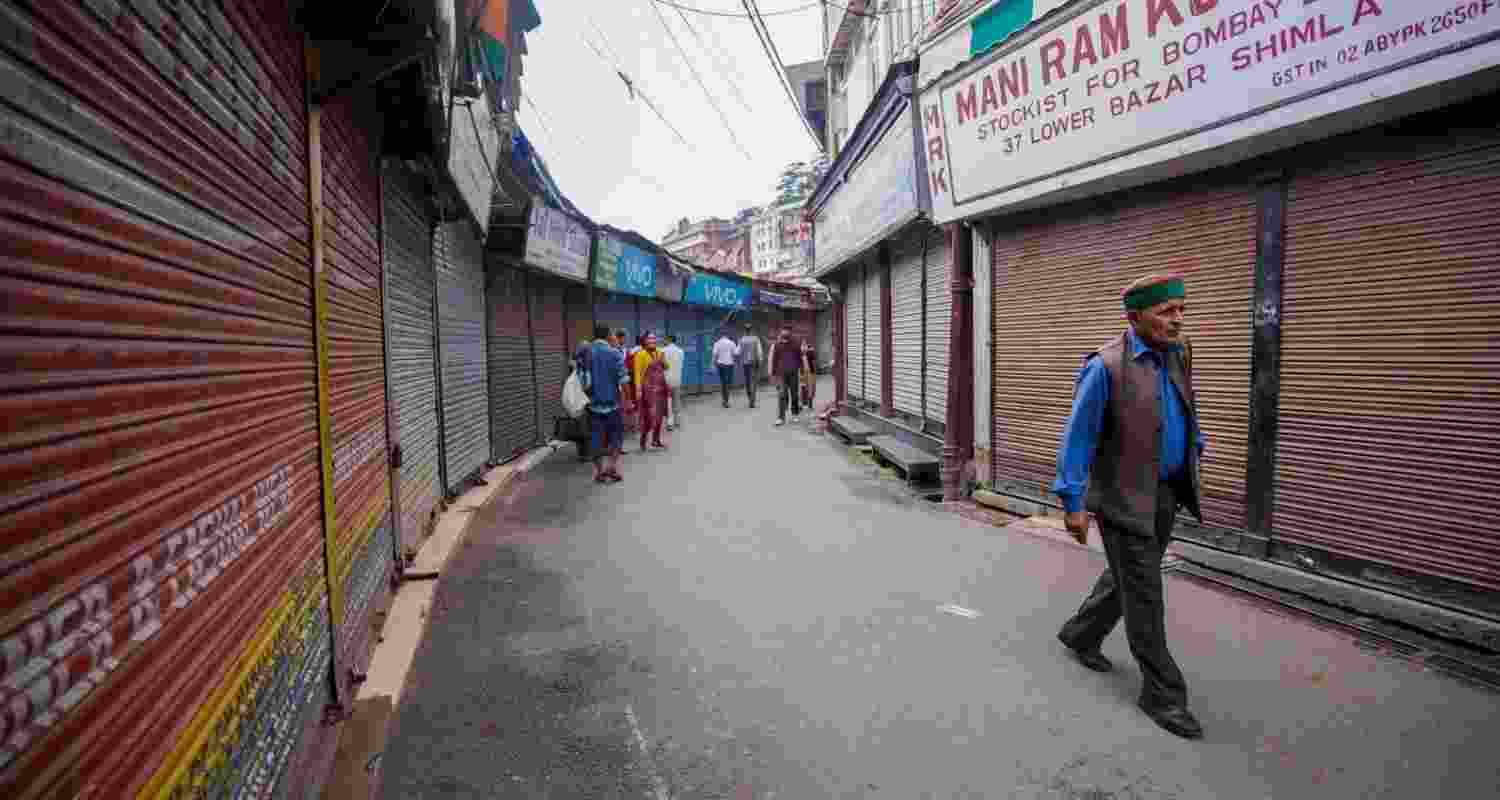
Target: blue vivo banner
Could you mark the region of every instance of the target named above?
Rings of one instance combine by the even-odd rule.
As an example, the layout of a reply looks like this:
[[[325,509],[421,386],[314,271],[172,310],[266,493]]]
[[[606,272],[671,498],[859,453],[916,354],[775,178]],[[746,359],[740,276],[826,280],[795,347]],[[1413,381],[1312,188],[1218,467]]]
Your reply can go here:
[[[619,292],[646,297],[656,297],[656,254],[645,252],[629,244],[624,244],[618,263],[617,288]]]
[[[695,272],[688,281],[684,297],[686,303],[726,308],[740,308],[748,305],[750,301],[750,286],[745,282],[699,272]]]

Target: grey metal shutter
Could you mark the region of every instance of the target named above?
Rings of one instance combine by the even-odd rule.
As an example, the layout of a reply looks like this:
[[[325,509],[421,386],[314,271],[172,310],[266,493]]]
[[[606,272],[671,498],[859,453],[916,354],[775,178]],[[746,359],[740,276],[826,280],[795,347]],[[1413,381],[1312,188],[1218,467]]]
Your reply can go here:
[[[921,230],[894,242],[892,266],[892,317],[891,336],[893,379],[893,406],[898,411],[920,417],[923,411],[923,290],[923,239]]]
[[[883,401],[883,342],[888,333],[882,324],[881,265],[872,257],[865,267],[865,289],[863,295],[865,306],[864,330],[865,334],[865,400],[878,407]]]
[[[816,312],[816,348],[818,363],[814,366],[821,372],[826,371],[834,361],[834,334],[835,326],[834,310],[828,309]]]
[[[435,242],[438,301],[439,353],[445,490],[455,494],[464,482],[482,469],[490,453],[488,410],[488,393],[485,322],[485,292],[481,244],[472,223],[462,220],[438,226]]]
[[[536,443],[538,426],[531,333],[526,285],[529,275],[513,267],[495,264],[489,270],[487,276],[488,322],[488,360],[489,412],[491,445],[490,456],[494,462],[506,462]]]
[[[392,396],[395,441],[401,449],[402,464],[399,470],[402,552],[415,549],[430,530],[442,495],[437,394],[436,322],[434,301],[435,277],[432,256],[432,228],[419,179],[391,161],[385,167],[384,200],[384,260],[386,295],[387,366]]]
[[[942,228],[932,228],[927,232],[925,260],[927,305],[926,310],[926,330],[924,350],[925,366],[925,417],[933,423],[946,424],[952,307],[951,270],[952,260]]]
[[[849,267],[846,279],[845,308],[846,319],[845,344],[846,393],[851,401],[864,399],[864,317],[865,313],[864,292],[864,271],[862,263]]]
[[[541,433],[544,440],[551,438],[557,419],[566,416],[561,397],[564,384],[571,371],[572,348],[570,347],[564,307],[567,286],[560,280],[532,272],[529,276],[532,329],[536,363],[535,395],[539,410]]]

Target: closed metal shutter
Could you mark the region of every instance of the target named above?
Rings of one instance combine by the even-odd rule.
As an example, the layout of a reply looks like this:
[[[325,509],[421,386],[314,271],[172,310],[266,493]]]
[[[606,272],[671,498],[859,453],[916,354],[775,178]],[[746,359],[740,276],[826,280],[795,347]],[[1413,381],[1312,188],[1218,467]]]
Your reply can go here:
[[[484,279],[481,244],[472,225],[465,220],[439,225],[435,238],[438,299],[439,353],[445,472],[445,491],[456,494],[464,482],[482,469],[490,453],[488,410],[488,388],[484,301]]]
[[[566,416],[561,399],[563,387],[571,370],[572,349],[569,345],[569,335],[565,321],[564,302],[566,286],[558,279],[532,273],[530,279],[531,311],[537,375],[535,390],[540,416],[540,441],[550,440],[557,420]]]
[[[507,461],[535,444],[538,437],[538,414],[533,365],[533,334],[530,323],[527,285],[528,275],[513,267],[492,265],[487,276],[489,314],[488,369],[491,436],[491,459],[498,463]]]
[[[696,314],[702,334],[703,355],[702,382],[705,392],[719,392],[720,382],[717,366],[713,357],[713,349],[726,325],[723,312],[713,309],[700,309]]]
[[[1493,590],[1500,590],[1500,356],[1500,232],[1494,216],[1500,196],[1500,135],[1471,116],[1449,126],[1450,116],[1409,124],[1396,137],[1388,129],[1339,142],[1333,165],[1295,174],[1290,186],[1282,317],[1280,414],[1273,529],[1275,539]]]
[[[952,255],[946,244],[946,238],[941,228],[933,227],[926,234],[925,268],[926,272],[926,330],[924,352],[926,374],[925,381],[925,417],[932,423],[946,425],[952,313]]]
[[[327,304],[328,376],[336,530],[332,573],[342,601],[335,658],[342,691],[350,670],[362,672],[369,659],[372,642],[368,617],[379,589],[388,585],[393,561],[390,540],[390,475],[387,448],[383,302],[381,296],[380,213],[379,178],[374,145],[363,132],[374,124],[356,117],[349,102],[328,107],[322,118],[324,253]]]
[[[387,355],[395,425],[394,440],[402,449],[402,464],[399,470],[402,552],[414,552],[435,521],[436,510],[443,493],[441,484],[437,386],[435,291],[432,226],[419,179],[391,161],[385,167],[384,215]]]
[[[570,355],[581,344],[587,344],[593,340],[594,326],[593,311],[590,303],[589,286],[569,283],[564,291],[564,310],[569,336],[569,351]]]
[[[329,673],[329,638],[321,514],[314,332],[301,45],[284,3],[113,5],[99,16],[82,3],[4,4],[0,54],[6,133],[0,140],[0,309],[0,447],[0,556],[6,565],[0,587],[0,760],[11,798],[74,796],[91,786],[112,797],[173,795],[188,789],[217,797],[276,785]]]
[[[626,330],[627,340],[624,344],[627,351],[634,346],[639,330],[636,306],[636,300],[634,296],[596,290],[595,299],[595,315],[601,325],[607,325],[611,331]]]
[[[998,483],[1012,482],[1027,492],[1050,493],[1059,438],[1071,406],[1074,383],[1084,357],[1125,330],[1119,292],[1133,280],[1147,274],[1176,271],[1186,276],[1190,309],[1187,326],[1194,350],[1194,383],[1207,450],[1201,474],[1205,523],[1243,529],[1250,370],[1250,315],[1254,261],[1254,192],[1245,186],[1222,187],[1213,183],[1176,183],[1044,212],[1000,224],[993,249],[994,433],[994,474]]]
[[[652,332],[657,334],[659,339],[665,335],[667,320],[667,305],[661,301],[643,298],[639,301],[639,318],[642,333]]]
[[[851,401],[858,401],[865,398],[864,346],[865,342],[864,329],[865,306],[864,297],[864,267],[861,263],[850,267],[846,275],[845,310],[846,318],[845,341],[845,360],[847,395]]]
[[[865,392],[864,399],[878,408],[883,402],[883,382],[884,370],[883,357],[885,340],[888,335],[882,320],[883,302],[881,284],[882,267],[877,263],[873,262],[866,265],[863,297],[865,305],[864,332],[865,338]]]
[[[703,369],[705,349],[701,314],[695,307],[681,304],[669,304],[667,308],[667,328],[669,333],[676,337],[678,345],[684,350],[684,359],[681,394],[692,395],[701,393],[704,382],[703,377]]]
[[[893,375],[893,406],[898,411],[920,417],[923,410],[923,285],[923,239],[919,232],[914,236],[906,236],[893,244],[891,277],[892,289],[892,322],[891,339]]]
[[[833,309],[817,311],[815,324],[816,330],[817,369],[821,372],[829,370],[834,363],[835,351],[834,347],[836,322]]]

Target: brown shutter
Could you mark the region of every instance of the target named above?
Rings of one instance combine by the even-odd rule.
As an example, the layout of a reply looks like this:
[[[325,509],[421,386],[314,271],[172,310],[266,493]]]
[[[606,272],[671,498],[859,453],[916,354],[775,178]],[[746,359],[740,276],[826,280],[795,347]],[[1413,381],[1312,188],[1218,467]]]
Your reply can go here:
[[[571,349],[568,345],[568,334],[564,309],[565,293],[568,287],[562,280],[534,273],[530,276],[531,296],[532,331],[536,363],[536,402],[540,411],[541,441],[547,441],[552,437],[557,419],[566,415],[561,398],[564,384],[570,372]]]
[[[7,134],[0,138],[0,426],[0,535],[6,568],[0,582],[0,756],[8,797],[77,796],[94,786],[111,796],[167,796],[191,779],[204,794],[229,795],[251,785],[275,786],[311,709],[320,709],[328,677],[328,619],[323,555],[307,185],[307,127],[300,37],[283,2],[135,4],[98,15],[104,4],[67,3],[0,6],[6,36],[0,56]]]
[[[1278,540],[1500,591],[1500,305],[1500,230],[1495,223],[1500,200],[1500,137],[1492,126],[1480,132],[1437,123],[1424,131],[1406,129],[1343,140],[1335,164],[1295,175],[1289,196],[1282,333],[1282,370],[1274,536]]]
[[[1119,292],[1134,279],[1154,272],[1183,272],[1188,286],[1188,329],[1194,351],[1194,380],[1207,450],[1202,472],[1204,520],[1211,525],[1243,528],[1254,245],[1254,194],[1247,186],[1210,181],[1195,184],[1174,183],[1158,189],[1141,190],[999,222],[993,248],[994,417],[993,460],[996,485],[1030,494],[1050,494],[1061,432],[1070,410],[1074,383],[1084,357],[1125,330]]]

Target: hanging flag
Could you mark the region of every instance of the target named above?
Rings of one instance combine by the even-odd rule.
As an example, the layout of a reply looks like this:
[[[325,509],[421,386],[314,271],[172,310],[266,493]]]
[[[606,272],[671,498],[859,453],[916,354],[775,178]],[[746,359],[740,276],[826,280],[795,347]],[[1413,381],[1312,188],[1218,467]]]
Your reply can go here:
[[[505,78],[507,61],[506,44],[509,40],[509,12],[510,0],[487,0],[478,20],[477,44],[479,51],[481,68],[485,77],[501,84]]]

